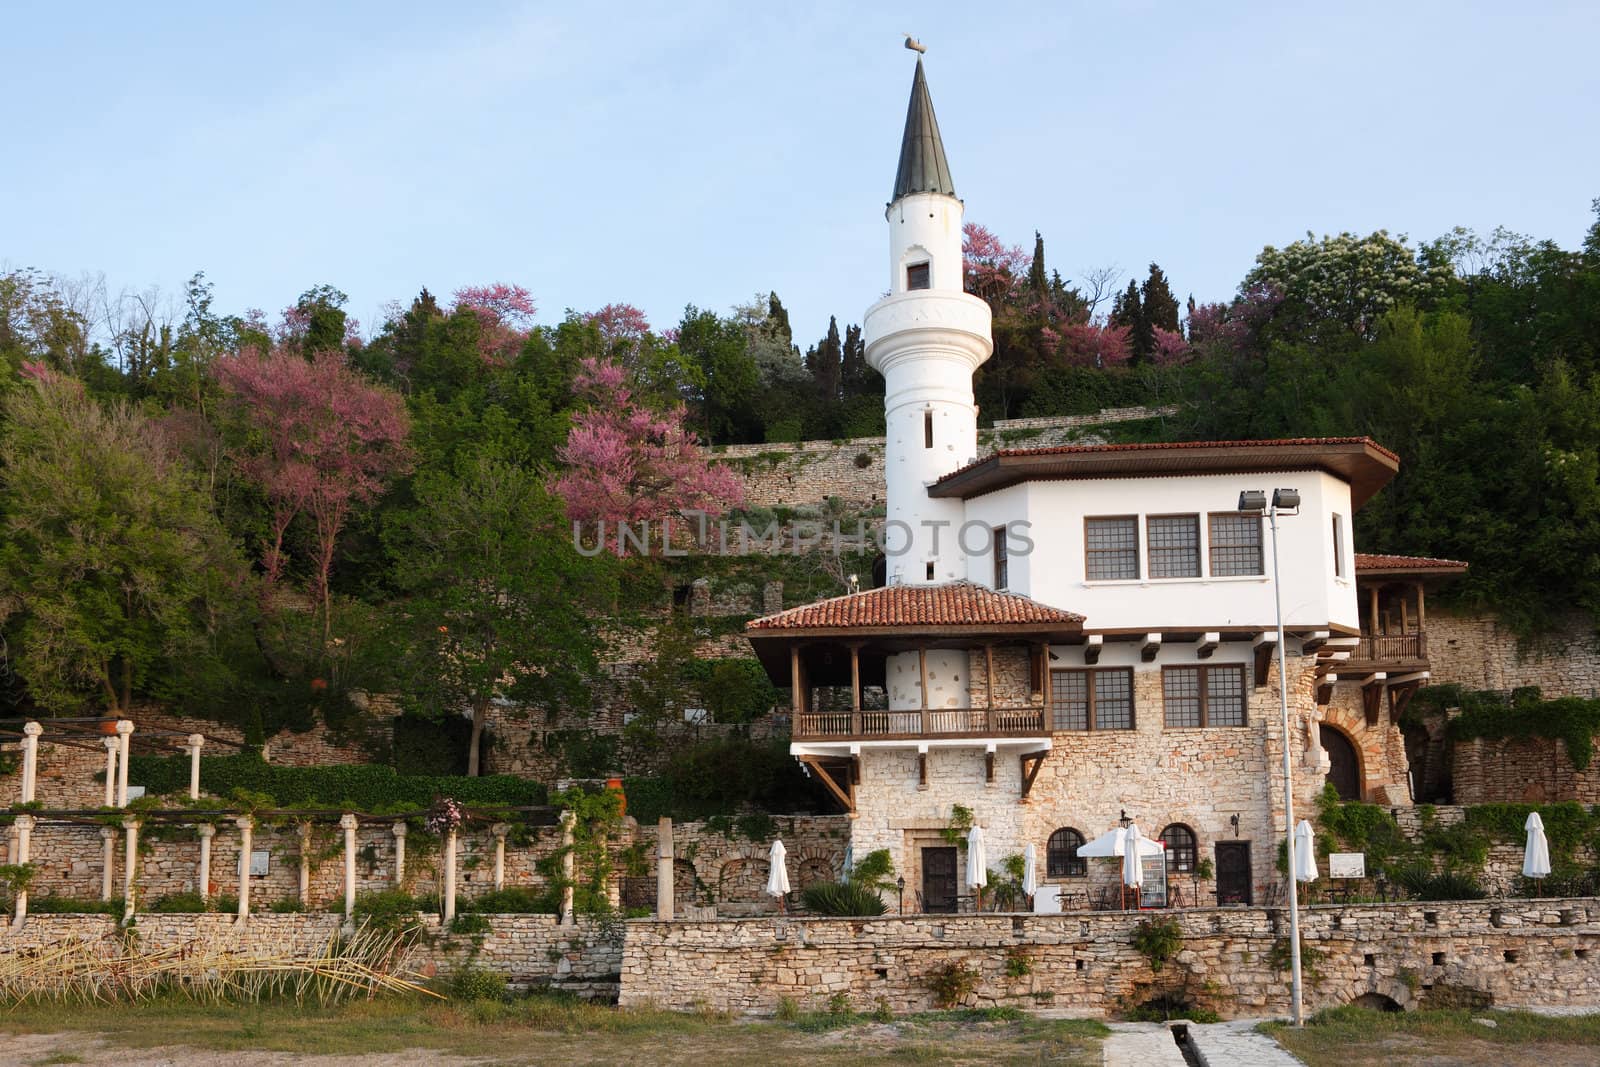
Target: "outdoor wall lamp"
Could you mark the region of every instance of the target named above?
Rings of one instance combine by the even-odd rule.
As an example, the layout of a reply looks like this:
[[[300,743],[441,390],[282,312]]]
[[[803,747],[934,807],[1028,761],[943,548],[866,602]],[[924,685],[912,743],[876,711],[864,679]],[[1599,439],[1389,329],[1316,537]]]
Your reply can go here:
[[[1122,827],[1125,828],[1133,821],[1127,814],[1125,809],[1121,809],[1120,813],[1119,822]]]
[[[1264,490],[1246,490],[1240,492],[1237,508],[1239,512],[1264,512],[1267,507],[1267,496]],[[1301,498],[1298,490],[1286,488],[1273,489],[1271,504],[1275,511],[1295,511],[1300,506]]]
[[[1239,814],[1236,813],[1231,816],[1229,821],[1232,827],[1235,838],[1239,837],[1239,832],[1240,818]]]
[[[899,914],[903,915],[903,893],[905,885],[905,880],[903,876],[899,876],[896,881]]]

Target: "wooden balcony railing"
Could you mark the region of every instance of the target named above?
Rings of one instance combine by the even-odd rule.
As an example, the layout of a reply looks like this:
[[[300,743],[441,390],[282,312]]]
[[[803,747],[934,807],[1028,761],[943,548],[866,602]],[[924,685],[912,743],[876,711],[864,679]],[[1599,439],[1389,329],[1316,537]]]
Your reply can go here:
[[[1366,663],[1406,663],[1427,661],[1426,636],[1422,631],[1403,634],[1387,635],[1361,634],[1357,647],[1351,651],[1350,661]]]
[[[1050,715],[1047,706],[1027,707],[963,708],[806,712],[793,716],[791,736],[793,740],[890,740],[951,737],[1041,736],[1050,733]]]

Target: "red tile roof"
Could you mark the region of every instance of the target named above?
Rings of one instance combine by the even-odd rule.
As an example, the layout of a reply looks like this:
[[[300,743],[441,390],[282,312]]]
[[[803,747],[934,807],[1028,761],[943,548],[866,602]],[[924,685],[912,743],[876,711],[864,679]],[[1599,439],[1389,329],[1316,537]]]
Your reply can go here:
[[[970,582],[961,581],[934,585],[896,585],[819,601],[753,620],[746,630],[762,632],[804,629],[875,629],[905,627],[965,627],[991,625],[1017,625],[1078,626],[1085,616],[1045,605],[1019,594],[997,592]]]
[[[1409,571],[1457,571],[1467,569],[1469,563],[1449,559],[1382,554],[1355,553],[1355,566],[1357,572]]]
[[[1050,446],[1028,449],[1001,449],[991,454],[999,456],[1016,456],[1205,449],[1232,448],[1254,448],[1300,446],[1369,445],[1384,455],[1398,461],[1399,455],[1366,437],[1351,437],[1292,438],[1288,439],[1157,442]],[[967,467],[976,466],[984,460],[978,460]]]

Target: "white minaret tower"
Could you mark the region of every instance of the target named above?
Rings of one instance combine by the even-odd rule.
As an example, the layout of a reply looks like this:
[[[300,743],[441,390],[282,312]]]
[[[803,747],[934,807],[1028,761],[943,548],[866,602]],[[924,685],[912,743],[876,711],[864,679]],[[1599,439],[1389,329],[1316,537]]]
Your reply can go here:
[[[914,76],[893,194],[885,215],[889,225],[889,294],[865,312],[864,333],[866,360],[885,377],[886,447],[886,572],[888,584],[933,584],[968,578],[967,553],[962,544],[963,500],[929,498],[926,486],[977,457],[977,412],[972,389],[973,371],[992,354],[991,311],[984,301],[963,292],[963,205],[955,193],[919,54]],[[966,653],[954,651],[928,652],[928,707],[960,707],[968,705]],[[916,651],[890,656],[887,667],[890,708],[914,708],[921,705],[921,665]],[[987,552],[987,537],[969,532],[968,548]]]
[[[926,486],[977,457],[977,412],[972,389],[972,373],[992,354],[991,314],[986,302],[963,292],[963,204],[955,194],[920,56],[915,71],[893,195],[886,212],[889,229],[889,295],[872,306],[864,317],[865,359],[885,377],[887,512],[886,559],[888,583],[919,584],[967,578],[967,563],[959,534],[965,511],[961,499],[930,499]],[[969,536],[970,547],[977,549],[981,538]]]

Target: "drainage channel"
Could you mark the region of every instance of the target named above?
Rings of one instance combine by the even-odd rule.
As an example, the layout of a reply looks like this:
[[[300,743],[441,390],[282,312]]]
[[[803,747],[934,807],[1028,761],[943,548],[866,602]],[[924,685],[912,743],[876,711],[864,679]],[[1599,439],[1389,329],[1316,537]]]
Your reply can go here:
[[[1188,1067],[1207,1067],[1207,1063],[1200,1055],[1191,1038],[1188,1025],[1183,1023],[1170,1025],[1171,1034],[1183,1057]]]

